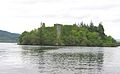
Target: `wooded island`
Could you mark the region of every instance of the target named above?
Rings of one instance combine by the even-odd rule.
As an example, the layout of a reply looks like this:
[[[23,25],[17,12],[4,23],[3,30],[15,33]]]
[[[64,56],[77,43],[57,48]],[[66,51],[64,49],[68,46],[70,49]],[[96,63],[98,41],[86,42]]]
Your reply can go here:
[[[19,44],[24,45],[47,45],[56,46],[54,45],[63,46],[97,46],[101,47],[104,46],[108,47],[113,46],[118,46],[118,44],[115,39],[114,40],[111,36],[107,36],[104,32],[104,29],[102,23],[98,23],[100,24],[97,26],[93,26],[95,25],[91,22],[89,25],[82,22],[79,24],[67,25],[57,24],[53,24],[55,25],[51,27],[47,27],[46,28],[45,23],[41,23],[41,27],[40,27],[37,29],[35,29],[29,32],[25,31],[20,35],[19,40]]]

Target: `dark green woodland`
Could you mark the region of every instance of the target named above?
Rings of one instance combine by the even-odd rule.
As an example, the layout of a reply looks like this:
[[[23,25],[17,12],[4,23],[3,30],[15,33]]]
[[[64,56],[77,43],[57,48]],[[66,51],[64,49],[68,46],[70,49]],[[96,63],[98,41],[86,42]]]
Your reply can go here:
[[[7,32],[7,31],[0,30],[0,42],[10,43],[14,43],[18,42],[18,38],[20,35],[21,34]]]
[[[41,23],[41,27],[40,27],[37,29],[35,29],[29,32],[25,31],[20,35],[19,40],[19,44],[24,45],[50,45],[55,46],[53,45],[64,46],[97,46],[101,47],[104,46],[108,47],[113,46],[118,46],[118,44],[115,39],[114,40],[111,36],[107,36],[104,32],[104,28],[101,22],[100,24],[99,22],[98,26],[93,26],[95,25],[91,22],[90,24],[86,24],[82,22],[79,24],[67,25],[57,24],[53,24],[55,25],[51,27],[47,27],[46,28],[45,23]]]

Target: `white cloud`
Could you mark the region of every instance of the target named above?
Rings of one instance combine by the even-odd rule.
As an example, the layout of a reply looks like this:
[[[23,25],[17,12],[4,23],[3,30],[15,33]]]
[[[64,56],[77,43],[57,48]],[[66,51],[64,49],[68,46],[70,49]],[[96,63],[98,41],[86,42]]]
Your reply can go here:
[[[120,30],[119,31],[120,17],[119,19],[120,13],[120,4],[119,0],[1,0],[0,3],[0,29],[5,30],[12,32],[16,32],[20,33],[24,31],[25,30],[29,30],[29,31],[35,28],[39,27],[41,21],[42,21],[48,24],[48,26],[53,24],[54,23],[63,23],[67,24],[71,23],[71,24],[83,21],[87,23],[89,23],[91,20],[97,24],[102,21],[104,26],[105,26],[105,31],[107,35],[111,35],[115,38],[120,38],[119,34]]]

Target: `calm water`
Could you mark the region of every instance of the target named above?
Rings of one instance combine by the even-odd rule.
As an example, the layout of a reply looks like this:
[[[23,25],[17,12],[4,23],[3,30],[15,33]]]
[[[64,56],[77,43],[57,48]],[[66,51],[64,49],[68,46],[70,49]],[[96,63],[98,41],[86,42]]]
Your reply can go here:
[[[20,46],[16,44],[12,43],[0,43],[0,74],[120,74],[120,47],[82,47],[49,47],[29,46]]]

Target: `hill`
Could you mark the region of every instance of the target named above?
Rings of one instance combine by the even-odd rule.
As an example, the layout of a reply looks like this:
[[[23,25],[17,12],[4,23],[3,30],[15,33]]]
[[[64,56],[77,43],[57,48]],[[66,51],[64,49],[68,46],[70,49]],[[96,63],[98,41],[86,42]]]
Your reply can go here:
[[[0,30],[0,42],[17,42],[19,35],[20,34],[15,33],[11,33],[6,31]]]

